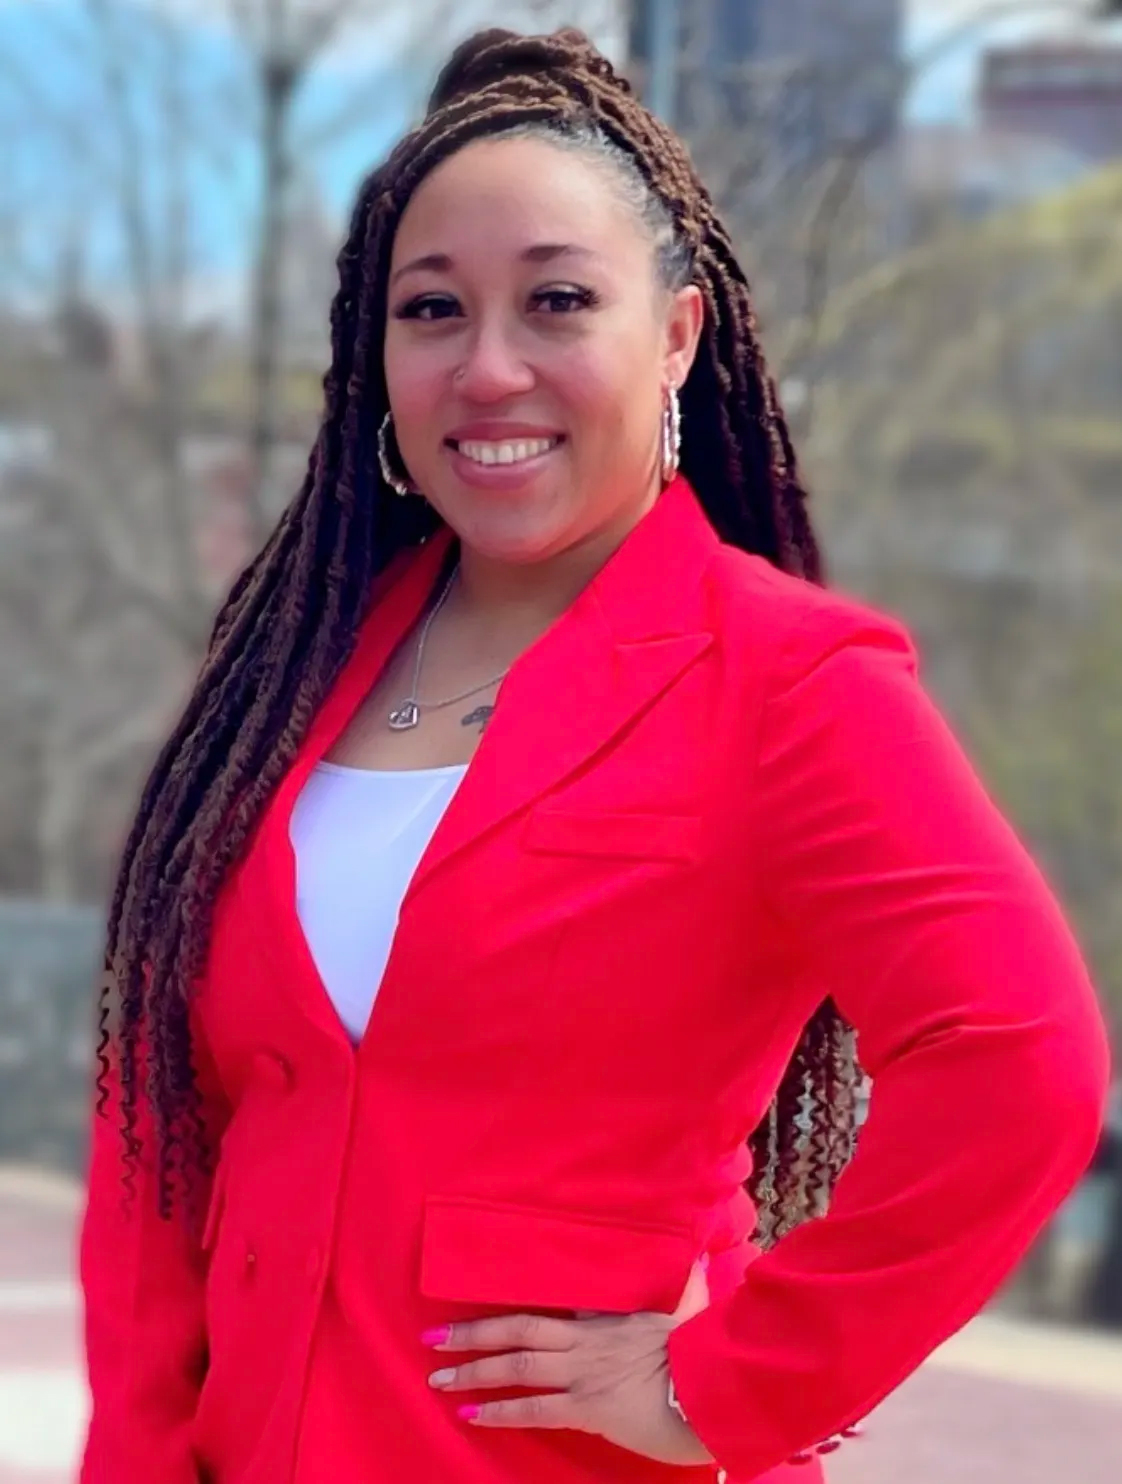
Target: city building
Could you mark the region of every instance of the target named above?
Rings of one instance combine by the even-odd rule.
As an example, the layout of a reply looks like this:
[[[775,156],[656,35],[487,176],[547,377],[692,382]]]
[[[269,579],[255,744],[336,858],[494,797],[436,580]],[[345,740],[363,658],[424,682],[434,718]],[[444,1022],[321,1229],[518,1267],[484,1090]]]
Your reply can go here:
[[[1095,168],[1086,156],[1050,139],[974,123],[915,123],[906,128],[901,137],[902,173],[906,191],[911,238],[919,239],[947,220],[975,220],[1071,187]]]
[[[667,112],[692,143],[716,128],[754,128],[769,162],[781,173],[800,166],[812,167],[854,145],[887,142],[894,136],[902,107],[904,87],[903,34],[904,0],[849,0],[843,9],[833,0],[634,0],[631,13],[630,48],[632,74],[656,107],[665,100],[650,97],[659,77],[671,77],[673,101]],[[674,49],[673,66],[659,65],[660,38],[668,38]]]
[[[991,48],[983,54],[978,99],[980,120],[988,128],[1048,140],[1097,165],[1122,159],[1122,43],[1033,42]]]

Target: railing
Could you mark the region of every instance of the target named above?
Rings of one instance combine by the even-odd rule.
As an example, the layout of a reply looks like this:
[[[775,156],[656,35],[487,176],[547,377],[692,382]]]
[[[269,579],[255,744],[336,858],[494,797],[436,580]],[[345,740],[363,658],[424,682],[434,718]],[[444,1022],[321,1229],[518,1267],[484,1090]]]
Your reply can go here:
[[[94,1005],[98,958],[102,947],[103,917],[98,908],[0,898],[0,1162],[20,1162],[79,1176],[83,1168],[92,1081]]]

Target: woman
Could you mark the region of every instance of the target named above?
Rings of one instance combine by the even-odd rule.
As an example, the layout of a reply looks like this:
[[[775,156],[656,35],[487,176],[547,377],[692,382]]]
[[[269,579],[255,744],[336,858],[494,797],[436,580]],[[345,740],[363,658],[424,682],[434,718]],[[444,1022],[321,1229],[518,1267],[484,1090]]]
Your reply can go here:
[[[145,788],[110,913],[100,1081],[82,1259],[92,1411],[83,1474],[86,1484],[355,1484],[814,1479],[819,1455],[978,1309],[1015,1265],[1092,1156],[1106,1092],[1104,1033],[1081,961],[1051,896],[916,683],[913,649],[897,624],[824,590],[794,456],[729,239],[682,149],[578,32],[531,40],[492,30],[461,46],[441,75],[425,119],[363,186],[341,258],[325,416],[303,489],[223,607],[194,695]],[[876,1089],[858,1153],[817,1221],[849,1155],[858,1082],[852,1030]]]

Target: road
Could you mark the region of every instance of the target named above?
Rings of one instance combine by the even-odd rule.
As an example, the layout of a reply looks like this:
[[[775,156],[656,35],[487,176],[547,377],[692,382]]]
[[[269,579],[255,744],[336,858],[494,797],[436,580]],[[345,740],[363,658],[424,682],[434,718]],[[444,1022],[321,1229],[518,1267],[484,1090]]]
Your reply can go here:
[[[945,1347],[871,1417],[866,1437],[849,1443],[830,1462],[830,1484],[1118,1484],[1122,1476],[1122,1340],[983,1316]],[[0,1484],[72,1484],[87,1404],[80,1369],[79,1312],[73,1278],[73,1250],[77,1201],[74,1191],[56,1183],[0,1169]]]

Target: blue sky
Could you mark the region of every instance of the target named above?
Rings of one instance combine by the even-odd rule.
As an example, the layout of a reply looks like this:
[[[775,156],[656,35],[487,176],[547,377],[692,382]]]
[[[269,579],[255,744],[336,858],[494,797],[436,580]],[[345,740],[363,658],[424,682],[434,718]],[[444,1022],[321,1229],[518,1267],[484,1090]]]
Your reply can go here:
[[[89,33],[76,0],[0,0],[0,127],[12,148],[0,189],[0,202],[26,202],[15,218],[33,222],[44,245],[58,240],[58,232],[77,231],[83,240],[87,266],[94,278],[110,272],[121,245],[102,191],[113,168],[114,133],[109,125]],[[183,30],[179,51],[189,114],[196,126],[184,155],[191,212],[191,261],[204,274],[221,275],[236,270],[252,237],[255,197],[255,151],[246,143],[245,112],[252,95],[236,49],[219,32],[202,27]],[[313,174],[330,211],[342,217],[366,168],[383,153],[409,116],[418,83],[372,57],[356,75],[342,65],[314,74],[301,96],[297,126],[311,131],[335,115],[344,99],[360,98],[355,125],[336,144],[315,154]],[[126,40],[137,84],[132,99],[149,166],[144,184],[149,203],[158,203],[168,184],[168,146],[161,141],[158,96],[161,60],[160,40],[138,6]],[[29,239],[24,248],[34,271],[50,272],[49,261],[36,259],[36,243]],[[50,121],[73,127],[73,135],[61,137]],[[0,288],[12,271],[0,258]],[[107,153],[94,159],[88,152],[92,140]],[[81,128],[85,117],[98,120],[95,128]]]
[[[76,171],[50,133],[34,121],[45,112],[77,123],[79,140],[84,144],[80,121],[103,110],[79,0],[0,0],[0,55],[10,60],[0,75],[0,127],[13,145],[14,162],[0,186],[7,199],[27,200],[45,243],[57,240],[58,231],[42,231],[47,212],[57,229],[81,230],[93,273],[110,272],[119,246],[94,181],[105,178],[105,170]],[[211,122],[206,149],[200,151],[197,138],[186,153],[193,225],[192,262],[201,273],[219,276],[237,271],[251,239],[254,196],[254,157],[238,125],[223,122],[224,99],[246,86],[234,47],[216,30],[197,26],[184,32],[183,69],[195,114]],[[343,51],[334,65],[320,69],[302,95],[299,120],[307,128],[333,115],[343,97],[352,97],[361,85],[362,115],[343,140],[316,156],[314,174],[330,211],[343,218],[363,173],[382,153],[412,115],[425,79],[407,75],[367,44],[359,66],[352,53]],[[1039,21],[990,28],[921,76],[908,105],[911,116],[925,120],[968,117],[979,42],[1040,27]],[[140,7],[129,27],[128,45],[147,81],[135,94],[141,132],[150,145],[158,128],[154,89],[162,66],[159,44]],[[913,0],[909,45],[920,50],[945,29],[947,4],[960,10],[971,0]],[[166,150],[156,149],[146,187],[153,200],[167,187]],[[101,127],[88,135],[102,141],[112,137]],[[0,259],[0,285],[11,271]]]

